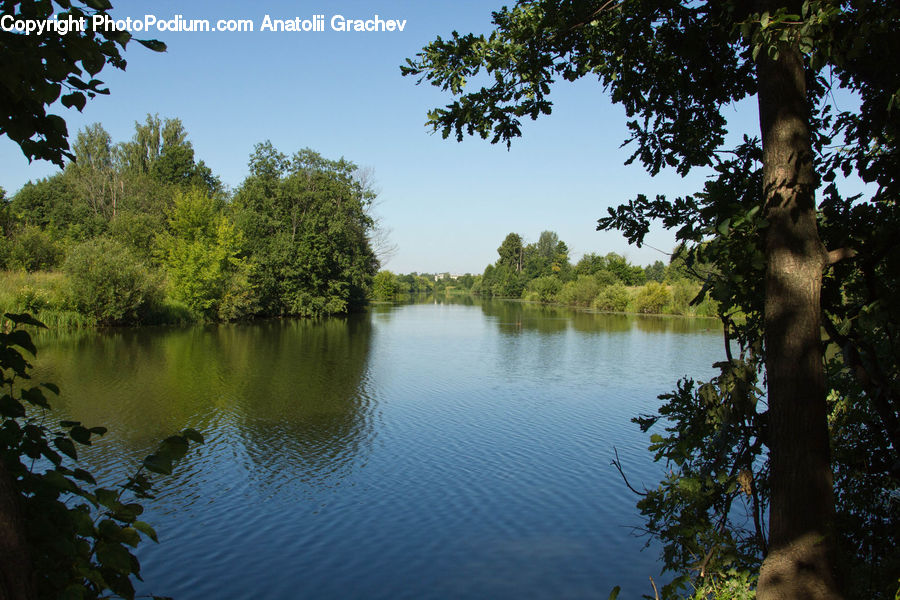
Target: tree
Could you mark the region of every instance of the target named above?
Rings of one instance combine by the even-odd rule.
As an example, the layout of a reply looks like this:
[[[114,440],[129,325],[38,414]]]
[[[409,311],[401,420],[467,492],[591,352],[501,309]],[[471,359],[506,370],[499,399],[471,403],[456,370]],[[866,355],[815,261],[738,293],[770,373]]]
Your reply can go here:
[[[625,257],[614,252],[609,252],[605,258],[606,270],[610,271],[617,279],[628,285],[640,285],[644,280],[643,269],[639,266],[631,265]]]
[[[374,276],[372,284],[372,294],[373,298],[383,301],[387,301],[392,299],[399,294],[401,284],[396,275],[387,270],[381,270]]]
[[[401,69],[459,97],[452,103],[429,113],[429,123],[445,136],[471,134],[508,144],[521,133],[520,119],[551,113],[550,86],[558,78],[571,80],[594,75],[626,111],[634,152],[628,162],[639,160],[652,175],[669,166],[684,174],[697,167],[714,167],[716,177],[697,195],[676,199],[639,197],[599,221],[600,228],[620,228],[632,243],[641,243],[652,218],[679,229],[678,238],[690,243],[693,256],[714,262],[721,275],[709,279],[703,291],[715,295],[730,330],[729,310],[743,310],[748,316],[745,326],[733,329],[739,342],[765,364],[768,410],[755,431],[768,447],[769,536],[758,586],[759,598],[841,598],[836,572],[834,504],[822,339],[823,323],[832,341],[844,347],[864,391],[857,404],[871,404],[895,457],[898,450],[900,402],[885,373],[896,372],[896,360],[869,348],[876,339],[880,345],[890,321],[882,316],[875,329],[860,327],[840,317],[875,309],[878,289],[848,308],[838,295],[822,299],[823,276],[842,259],[852,259],[855,271],[881,271],[893,258],[879,243],[862,243],[861,221],[882,231],[896,219],[900,117],[900,66],[882,60],[899,50],[900,7],[890,2],[780,1],[666,2],[585,0],[524,0],[494,13],[495,30],[488,36],[452,34],[451,40],[437,39]],[[723,108],[755,94],[759,105],[760,135],[733,149],[723,148],[727,124]],[[877,184],[870,211],[840,194],[834,180],[840,170]],[[861,110],[835,113],[828,94],[839,87],[856,92]],[[491,83],[470,93],[463,88],[484,69]],[[830,326],[822,311],[846,323],[849,336]],[[822,233],[832,242],[863,246],[826,251]],[[815,194],[821,181],[830,182],[818,208]],[[832,139],[841,137],[844,143],[833,149]]]
[[[123,170],[135,174],[148,175],[160,183],[178,186],[184,189],[191,187],[203,188],[209,195],[214,195],[221,191],[221,182],[202,161],[195,163],[195,156],[192,144],[187,138],[187,132],[179,118],[160,119],[158,115],[148,115],[143,124],[135,122],[135,135],[131,140],[119,146]]]
[[[26,183],[13,198],[11,204],[11,212],[20,225],[40,227],[46,230],[63,231],[74,221],[79,218],[79,207],[75,206],[75,193],[73,187],[67,179],[60,174],[55,175],[33,182]]]
[[[228,320],[249,314],[253,299],[249,283],[249,266],[246,258],[242,256],[242,235],[223,213],[221,204],[197,188],[176,195],[174,208],[169,220],[169,232],[156,239],[175,298],[183,302],[191,309],[207,318]]]
[[[523,262],[523,246],[521,236],[515,233],[509,233],[497,250],[499,256],[498,265],[502,264],[514,270],[518,273],[522,272]]]
[[[378,266],[369,235],[374,223],[367,209],[372,199],[371,190],[364,188],[355,176],[356,166],[347,160],[329,160],[309,149],[301,150],[289,158],[267,142],[257,145],[250,159],[250,174],[234,198],[235,220],[242,232],[254,266],[251,283],[259,294],[263,314],[314,316],[347,312],[364,304]]]
[[[123,191],[120,186],[121,180],[111,137],[99,123],[94,123],[78,133],[73,149],[75,160],[67,168],[71,181],[84,202],[88,205],[95,216],[102,216],[106,221],[115,218]]]
[[[665,281],[666,277],[666,266],[662,261],[658,260],[644,269],[645,275],[647,280],[661,282]]]
[[[121,54],[132,37],[128,32],[85,27],[81,30],[72,30],[64,35],[57,31],[45,35],[25,34],[14,31],[0,31],[0,53],[4,58],[4,76],[0,82],[0,133],[15,141],[29,159],[49,160],[62,167],[66,158],[73,159],[67,140],[68,133],[64,118],[48,113],[46,108],[58,100],[64,107],[82,109],[88,98],[110,93],[96,77],[106,64],[124,70],[127,64]],[[25,0],[4,0],[0,6],[0,16],[11,16],[16,20],[47,21],[57,10],[51,1]],[[57,0],[56,4],[63,10],[57,14],[58,22],[84,18],[89,22],[93,16],[106,16],[112,7],[107,0],[65,1]],[[154,51],[165,51],[165,45],[155,40],[136,40]]]
[[[525,270],[531,278],[562,273],[564,280],[569,271],[568,254],[568,248],[565,243],[560,240],[557,233],[552,231],[542,231],[536,243],[527,245],[524,252]]]

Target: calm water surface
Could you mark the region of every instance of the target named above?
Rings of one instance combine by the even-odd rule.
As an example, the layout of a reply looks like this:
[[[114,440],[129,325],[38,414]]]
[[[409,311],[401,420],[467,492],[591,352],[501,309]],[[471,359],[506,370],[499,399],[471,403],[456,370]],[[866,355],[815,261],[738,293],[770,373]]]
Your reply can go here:
[[[373,307],[367,315],[321,321],[280,321],[173,329],[141,329],[41,338],[37,377],[60,384],[59,413],[90,425],[105,424],[111,431],[86,461],[109,482],[116,482],[162,438],[187,426],[203,431],[208,441],[181,464],[173,477],[160,479],[160,493],[144,515],[160,532],[161,545],[147,543],[139,552],[145,581],[139,591],[188,599],[257,598],[606,598],[612,586],[622,585],[622,599],[650,592],[648,576],[659,577],[658,551],[632,530],[641,523],[631,495],[610,463],[616,447],[633,484],[652,484],[661,474],[645,450],[648,440],[629,419],[652,409],[680,376],[706,377],[722,354],[722,337],[714,321],[590,314],[515,302],[466,302]]]

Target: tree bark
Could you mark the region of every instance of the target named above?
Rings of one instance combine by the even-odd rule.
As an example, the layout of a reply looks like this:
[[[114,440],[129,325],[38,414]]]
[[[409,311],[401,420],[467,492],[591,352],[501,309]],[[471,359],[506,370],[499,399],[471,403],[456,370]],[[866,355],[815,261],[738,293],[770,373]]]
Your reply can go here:
[[[18,494],[11,477],[0,458],[0,600],[29,600],[35,598],[33,577]]]
[[[758,63],[758,98],[763,147],[763,180],[768,226],[764,239],[767,264],[765,287],[765,333],[768,398],[771,491],[769,534],[769,553],[763,562],[757,591],[759,600],[840,599],[841,595],[835,575],[831,527],[834,511],[822,345],[820,295],[827,254],[817,232],[815,197],[816,179],[813,166],[803,57],[795,47],[782,45],[777,60],[767,57],[763,48]]]

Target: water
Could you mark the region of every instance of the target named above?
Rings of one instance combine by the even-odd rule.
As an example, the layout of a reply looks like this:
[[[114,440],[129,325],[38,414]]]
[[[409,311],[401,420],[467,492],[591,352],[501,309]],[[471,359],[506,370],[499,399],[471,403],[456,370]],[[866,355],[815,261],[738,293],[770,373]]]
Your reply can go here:
[[[138,592],[189,598],[606,598],[612,586],[621,585],[623,599],[650,592],[648,575],[659,581],[658,549],[634,534],[641,522],[633,496],[610,463],[616,447],[633,485],[654,484],[662,472],[645,451],[649,441],[629,419],[657,407],[656,395],[671,390],[679,376],[706,377],[722,354],[722,335],[713,321],[595,314],[509,302],[466,302],[376,306],[365,315],[320,321],[277,321],[174,329],[151,328],[40,338],[36,379],[57,382],[64,392],[55,404],[59,415],[110,428],[110,434],[84,459],[106,482],[118,481],[164,437],[189,425],[205,433],[207,442],[185,460],[172,477],[159,479],[159,499],[148,503],[144,519],[156,526],[162,544],[147,543],[138,550],[145,580]]]

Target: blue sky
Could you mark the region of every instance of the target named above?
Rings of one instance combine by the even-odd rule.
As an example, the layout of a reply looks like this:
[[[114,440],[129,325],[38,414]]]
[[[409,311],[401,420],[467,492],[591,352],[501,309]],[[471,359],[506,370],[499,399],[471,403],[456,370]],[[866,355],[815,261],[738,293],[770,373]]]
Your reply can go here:
[[[148,113],[182,119],[197,154],[233,189],[246,177],[248,157],[255,143],[268,139],[285,154],[308,146],[329,158],[344,157],[373,171],[380,202],[376,210],[397,251],[385,266],[396,272],[479,272],[497,257],[496,249],[508,232],[515,232],[534,242],[543,229],[555,230],[568,245],[575,260],[584,252],[620,252],[641,265],[668,257],[653,249],[629,247],[618,233],[595,232],[596,221],[607,209],[641,193],[678,195],[695,191],[703,184],[703,172],[683,179],[672,171],[651,179],[638,165],[623,166],[630,152],[619,147],[626,136],[624,110],[611,104],[601,86],[593,80],[555,86],[553,115],[525,124],[523,137],[509,149],[480,139],[444,140],[424,127],[426,111],[451,99],[439,90],[400,76],[399,65],[440,34],[489,31],[491,11],[504,4],[485,0],[422,0],[369,2],[360,0],[235,2],[196,0],[192,2],[120,0],[112,14],[118,18],[152,15],[167,20],[179,13],[188,19],[253,19],[258,27],[266,13],[277,19],[342,14],[348,18],[394,18],[408,21],[403,33],[291,33],[285,32],[221,33],[153,32],[169,46],[166,54],[153,53],[136,44],[128,45],[126,73],[107,68],[98,76],[108,84],[112,94],[89,101],[82,114],[59,107],[72,135],[89,123],[101,122],[116,142],[126,140]],[[28,163],[16,146],[4,137],[0,141],[0,185],[12,194],[28,181],[57,171],[50,163]],[[730,109],[736,131],[752,130],[758,122],[753,101]],[[672,248],[674,238],[669,232],[653,231],[647,243],[665,251]]]

